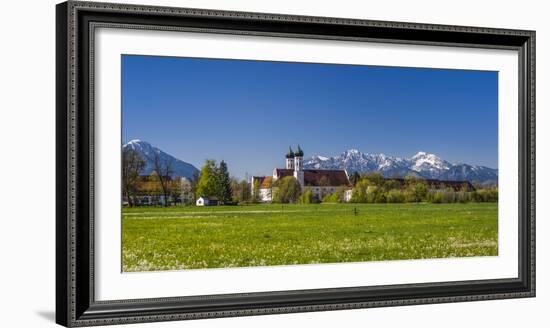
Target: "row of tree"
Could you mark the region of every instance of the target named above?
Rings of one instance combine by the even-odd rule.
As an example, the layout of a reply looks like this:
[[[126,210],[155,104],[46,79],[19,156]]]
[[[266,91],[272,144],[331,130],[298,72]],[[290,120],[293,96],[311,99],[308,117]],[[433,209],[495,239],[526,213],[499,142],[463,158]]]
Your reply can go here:
[[[232,188],[228,168],[226,162],[222,160],[218,166],[215,160],[206,160],[206,164],[202,167],[199,181],[197,186],[196,197],[214,197],[224,204],[231,203],[233,200]]]
[[[228,205],[233,204],[239,204],[260,203],[260,187],[257,181],[253,187],[254,191],[252,194],[250,185],[247,179],[240,180],[229,175],[228,168],[226,162],[222,160],[218,165],[215,160],[206,160],[205,164],[201,169],[200,177],[198,180],[195,195],[201,197],[217,198],[220,203]],[[294,196],[282,196],[287,198]]]
[[[350,178],[354,187],[349,201],[353,203],[391,203],[424,202],[440,203],[493,202],[498,201],[498,189],[494,187],[471,191],[466,184],[458,191],[448,187],[444,187],[436,189],[431,189],[426,180],[415,176],[407,176],[402,183],[395,179],[385,179],[381,173],[370,173],[362,174],[354,173]],[[306,204],[323,202],[332,203],[341,203],[346,202],[346,187],[338,187],[334,192],[323,195],[319,198],[314,194],[312,187],[306,187],[303,192],[298,181],[290,175],[275,182],[271,191],[273,203],[301,203]],[[259,189],[256,185],[254,194],[258,194]]]
[[[488,202],[494,202],[498,201],[498,189],[494,187],[483,189],[479,189],[471,191],[465,183],[458,191],[452,188],[443,186],[442,188],[431,188],[425,180],[419,177],[410,175],[405,178],[403,184],[395,179],[385,179],[380,173],[369,173],[361,175],[355,184],[350,202],[357,203],[394,203],[417,202],[447,203]]]

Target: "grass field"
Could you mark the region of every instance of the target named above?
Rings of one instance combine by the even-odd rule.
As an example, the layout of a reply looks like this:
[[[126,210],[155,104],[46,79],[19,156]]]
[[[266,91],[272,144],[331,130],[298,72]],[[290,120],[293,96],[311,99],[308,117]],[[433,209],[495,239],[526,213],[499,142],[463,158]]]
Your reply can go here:
[[[124,272],[277,265],[394,260],[498,255],[497,203],[441,204],[422,204],[351,204],[226,206],[214,207],[128,208],[123,209],[123,268]]]

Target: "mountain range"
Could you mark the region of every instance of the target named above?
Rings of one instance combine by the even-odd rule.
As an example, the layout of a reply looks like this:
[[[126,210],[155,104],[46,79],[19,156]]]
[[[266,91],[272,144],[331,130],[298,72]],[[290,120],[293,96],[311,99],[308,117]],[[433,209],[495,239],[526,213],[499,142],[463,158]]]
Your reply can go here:
[[[436,155],[424,152],[419,152],[410,158],[403,158],[388,156],[384,154],[376,154],[364,153],[355,149],[349,149],[337,156],[331,157],[317,155],[303,161],[305,169],[344,169],[350,174],[357,172],[361,173],[374,172],[379,172],[388,178],[397,176],[402,177],[409,175],[416,175],[427,179],[476,181],[485,184],[498,184],[498,170],[484,166],[472,165],[461,163],[457,164],[453,164],[440,158]]]
[[[154,168],[153,160],[156,152],[159,154],[161,163],[172,163],[172,171],[173,169],[172,178],[177,176],[181,177],[192,178],[194,174],[198,174],[199,170],[193,165],[176,158],[171,155],[164,152],[158,148],[153,146],[147,142],[135,139],[137,140],[132,140],[123,145],[123,149],[129,148],[137,152],[146,162],[146,166],[141,175],[149,175],[153,172]]]
[[[488,185],[498,185],[498,170],[487,167],[462,163],[454,164],[442,159],[436,155],[424,152],[419,152],[410,158],[403,158],[388,156],[384,154],[377,154],[365,153],[355,149],[343,151],[340,155],[331,157],[318,155],[304,160],[304,169],[345,169],[350,175],[356,172],[362,173],[379,172],[388,178],[393,177],[404,177],[408,175],[416,175],[427,179],[475,181]],[[200,171],[196,167],[175,157],[144,141],[138,140],[132,140],[122,146],[134,150],[146,160],[146,166],[142,174],[147,175],[151,174],[154,169],[153,160],[154,154],[158,153],[162,162],[172,162],[173,172],[172,177],[179,176],[191,178]]]

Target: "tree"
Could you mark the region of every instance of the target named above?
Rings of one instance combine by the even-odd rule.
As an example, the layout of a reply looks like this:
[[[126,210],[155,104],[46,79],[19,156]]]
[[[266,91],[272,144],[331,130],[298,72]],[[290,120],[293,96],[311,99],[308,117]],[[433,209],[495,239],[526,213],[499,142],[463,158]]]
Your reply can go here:
[[[180,182],[180,196],[183,205],[188,205],[192,203],[194,199],[193,186],[192,180],[184,177],[182,177],[179,182]]]
[[[254,179],[253,185],[253,189],[251,197],[251,202],[257,204],[255,203],[259,203],[261,201],[260,188],[260,183],[258,180]]]
[[[196,196],[199,197],[212,197],[217,195],[218,191],[218,177],[216,173],[216,162],[213,160],[206,160],[205,165],[201,168],[201,172],[199,181],[197,185]]]
[[[369,184],[370,185],[378,187],[382,187],[383,186],[385,181],[384,177],[381,173],[377,172],[372,172],[364,174],[362,178],[368,180]]]
[[[245,202],[250,201],[251,197],[250,186],[247,179],[240,181],[241,199],[241,200]]]
[[[387,201],[387,193],[382,190],[378,189],[378,190],[373,196],[373,201],[376,203],[386,203]]]
[[[231,189],[232,193],[232,198],[231,198],[233,202],[237,203],[241,202],[241,197],[240,183],[237,178],[233,177],[231,177],[230,180]]]
[[[350,201],[357,203],[367,203],[382,202],[386,202],[386,196],[383,188],[384,184],[384,180],[383,176],[379,173],[370,173],[364,175],[358,183],[356,184]]]
[[[407,187],[409,187],[411,185],[421,182],[425,182],[425,180],[415,175],[409,174],[404,179],[406,188]]]
[[[471,195],[469,191],[469,189],[467,185],[463,185],[458,193],[458,201],[461,203],[466,203],[470,201],[471,199]]]
[[[456,202],[456,193],[453,189],[449,187],[442,191],[442,202],[445,203],[452,203]]]
[[[428,193],[428,188],[426,183],[422,181],[420,182],[410,183],[407,188],[407,191],[410,198],[410,201],[416,202],[420,202],[426,199],[426,197]]]
[[[330,203],[344,203],[345,201],[345,191],[346,191],[345,187],[338,187],[334,193],[327,195],[323,198],[323,202]]]
[[[223,159],[219,164],[219,168],[217,169],[218,195],[220,201],[225,204],[232,202],[232,197],[231,180],[229,176],[228,168],[226,163]]]
[[[190,179],[191,190],[190,191],[194,196],[197,195],[197,190],[198,184],[200,180],[200,173],[201,172],[197,171],[196,172],[195,171]]]
[[[163,159],[160,154],[160,150],[155,150],[153,156],[152,161],[154,170],[158,179],[164,198],[164,206],[168,206],[168,197],[170,193],[170,187],[171,177],[173,173],[173,163],[171,159],[167,160]]]
[[[311,204],[313,201],[313,194],[312,189],[311,187],[307,187],[305,193],[302,194],[301,198],[301,202],[304,204]]]
[[[350,201],[354,203],[367,203],[368,201],[368,187],[370,186],[370,182],[366,179],[361,179],[355,186],[353,190],[352,196]]]
[[[350,180],[350,181],[354,187],[359,181],[360,181],[361,177],[359,173],[359,172],[356,171],[351,175]]]
[[[170,181],[169,180],[168,187],[169,192],[174,205],[175,205],[179,202],[183,202],[183,181],[181,177],[176,177],[176,178]]]
[[[374,203],[377,201],[378,197],[378,195],[382,192],[380,188],[378,186],[370,184],[372,182],[369,182],[369,185],[367,189],[367,202],[370,203]],[[385,199],[384,197],[384,201],[385,203]]]
[[[393,189],[391,190],[389,190],[387,194],[386,201],[389,203],[404,203],[405,201],[405,195],[401,190]]]
[[[277,203],[295,203],[299,200],[301,193],[301,186],[297,179],[293,176],[288,176],[276,181],[276,188],[273,199]]]
[[[383,189],[387,192],[391,190],[398,189],[402,188],[401,187],[401,184],[395,179],[389,179],[384,182]]]
[[[132,149],[128,147],[123,148],[122,159],[122,177],[123,191],[125,196],[128,201],[128,205],[131,207],[135,205],[134,199],[137,189],[137,185],[139,181],[140,174],[146,165],[145,161],[139,153]]]
[[[250,188],[249,184],[248,184],[247,180],[243,180],[239,181],[235,178],[231,178],[231,186],[233,201],[237,203],[242,203],[249,202],[251,197]]]
[[[426,182],[423,178],[413,175],[407,175],[405,178],[405,185],[406,191],[407,201],[412,202],[420,202],[426,199],[429,191],[428,186]]]

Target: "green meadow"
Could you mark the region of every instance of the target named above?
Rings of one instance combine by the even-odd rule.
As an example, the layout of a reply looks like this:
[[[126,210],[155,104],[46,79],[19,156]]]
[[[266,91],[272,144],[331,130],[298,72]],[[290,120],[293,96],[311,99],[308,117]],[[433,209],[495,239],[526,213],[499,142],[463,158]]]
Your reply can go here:
[[[223,206],[215,207],[123,208],[122,228],[123,272],[194,269],[305,264],[442,258],[498,255],[498,236],[497,203],[438,204],[420,203],[400,204],[344,204]]]

